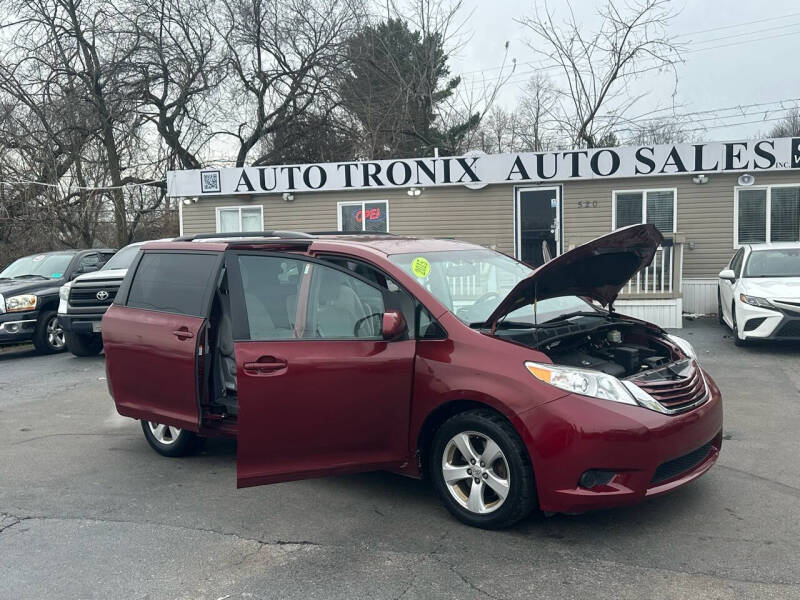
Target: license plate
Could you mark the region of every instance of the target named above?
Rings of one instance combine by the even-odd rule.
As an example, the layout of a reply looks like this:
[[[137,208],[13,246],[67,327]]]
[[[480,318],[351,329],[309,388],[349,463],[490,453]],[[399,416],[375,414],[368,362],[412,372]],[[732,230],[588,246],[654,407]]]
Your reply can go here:
[[[101,322],[93,322],[92,325],[92,331],[95,333],[100,333],[101,331]]]

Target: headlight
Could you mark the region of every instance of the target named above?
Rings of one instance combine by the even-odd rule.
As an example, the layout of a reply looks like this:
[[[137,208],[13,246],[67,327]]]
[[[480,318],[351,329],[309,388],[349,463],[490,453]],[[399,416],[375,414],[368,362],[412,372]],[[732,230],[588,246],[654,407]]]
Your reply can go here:
[[[35,309],[37,305],[37,296],[32,294],[22,294],[24,295],[13,296],[5,299],[6,312],[21,312]]]
[[[755,306],[759,307],[768,308],[774,308],[770,301],[762,297],[749,296],[744,294],[740,294],[740,300],[744,303]]]
[[[666,338],[680,348],[683,353],[689,358],[696,359],[697,357],[696,353],[692,345],[688,341],[683,338],[676,336],[667,334]]]
[[[68,282],[60,287],[59,292],[59,300],[66,302],[68,299],[69,293],[72,283],[73,282]]]
[[[525,366],[530,373],[538,379],[566,391],[636,406],[637,402],[621,381],[614,377],[598,371],[588,370],[530,362],[526,362]]]

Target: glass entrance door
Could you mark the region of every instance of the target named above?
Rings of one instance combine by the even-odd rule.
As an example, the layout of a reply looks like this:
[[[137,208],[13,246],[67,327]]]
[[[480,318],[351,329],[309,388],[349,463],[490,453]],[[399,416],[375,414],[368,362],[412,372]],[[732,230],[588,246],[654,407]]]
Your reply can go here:
[[[548,188],[537,187],[517,189],[515,220],[516,225],[515,248],[516,257],[522,261],[533,267],[538,267],[559,254],[561,250],[560,245],[560,188],[556,187]]]

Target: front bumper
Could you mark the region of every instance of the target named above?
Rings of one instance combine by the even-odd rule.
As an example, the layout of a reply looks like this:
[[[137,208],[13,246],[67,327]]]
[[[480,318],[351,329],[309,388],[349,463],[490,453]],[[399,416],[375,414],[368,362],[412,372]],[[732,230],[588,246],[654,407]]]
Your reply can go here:
[[[710,468],[718,457],[722,440],[722,406],[720,392],[713,381],[706,373],[709,395],[707,402],[692,410],[676,415],[664,415],[644,408],[571,394],[533,409],[520,415],[527,429],[525,442],[533,463],[540,507],[544,511],[569,513],[631,504],[671,490],[697,478]],[[616,474],[607,484],[585,489],[578,484],[581,475],[588,470],[612,471]]]
[[[739,326],[739,335],[744,339],[767,339],[776,333],[784,318],[784,314],[776,309],[771,309],[755,306],[736,300],[735,304],[736,316],[737,322]]]
[[[29,312],[0,314],[0,345],[23,343],[32,339],[39,313],[34,310]]]
[[[62,327],[65,332],[80,334],[95,334],[100,335],[100,331],[95,331],[102,319],[104,312],[101,313],[73,315],[63,314],[59,313],[58,318]]]

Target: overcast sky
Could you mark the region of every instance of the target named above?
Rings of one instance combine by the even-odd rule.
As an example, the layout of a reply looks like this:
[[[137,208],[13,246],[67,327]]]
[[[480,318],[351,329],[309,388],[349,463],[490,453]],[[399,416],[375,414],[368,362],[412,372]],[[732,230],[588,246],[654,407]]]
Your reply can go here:
[[[674,4],[678,14],[671,22],[670,31],[687,48],[683,56],[685,63],[678,66],[677,113],[688,113],[764,103],[760,106],[694,115],[694,127],[708,127],[694,135],[708,141],[751,138],[767,132],[775,122],[770,120],[786,114],[785,109],[800,101],[800,2],[796,0],[778,0],[746,2],[742,0],[684,0]],[[470,85],[471,78],[495,76],[503,58],[505,41],[510,43],[509,57],[517,59],[516,73],[501,94],[499,103],[508,109],[513,107],[531,70],[542,63],[542,57],[533,53],[525,42],[535,42],[527,29],[514,20],[533,13],[534,0],[465,0],[466,10],[473,12],[466,26],[473,35],[451,62],[452,73],[464,73],[465,85]],[[672,105],[670,96],[674,89],[674,75],[651,72],[641,76],[635,84],[634,93],[649,93],[629,114],[633,115]],[[588,31],[597,24],[596,11],[600,3],[590,0],[573,0],[573,9]],[[561,1],[551,0],[550,5],[558,16],[567,7]]]

